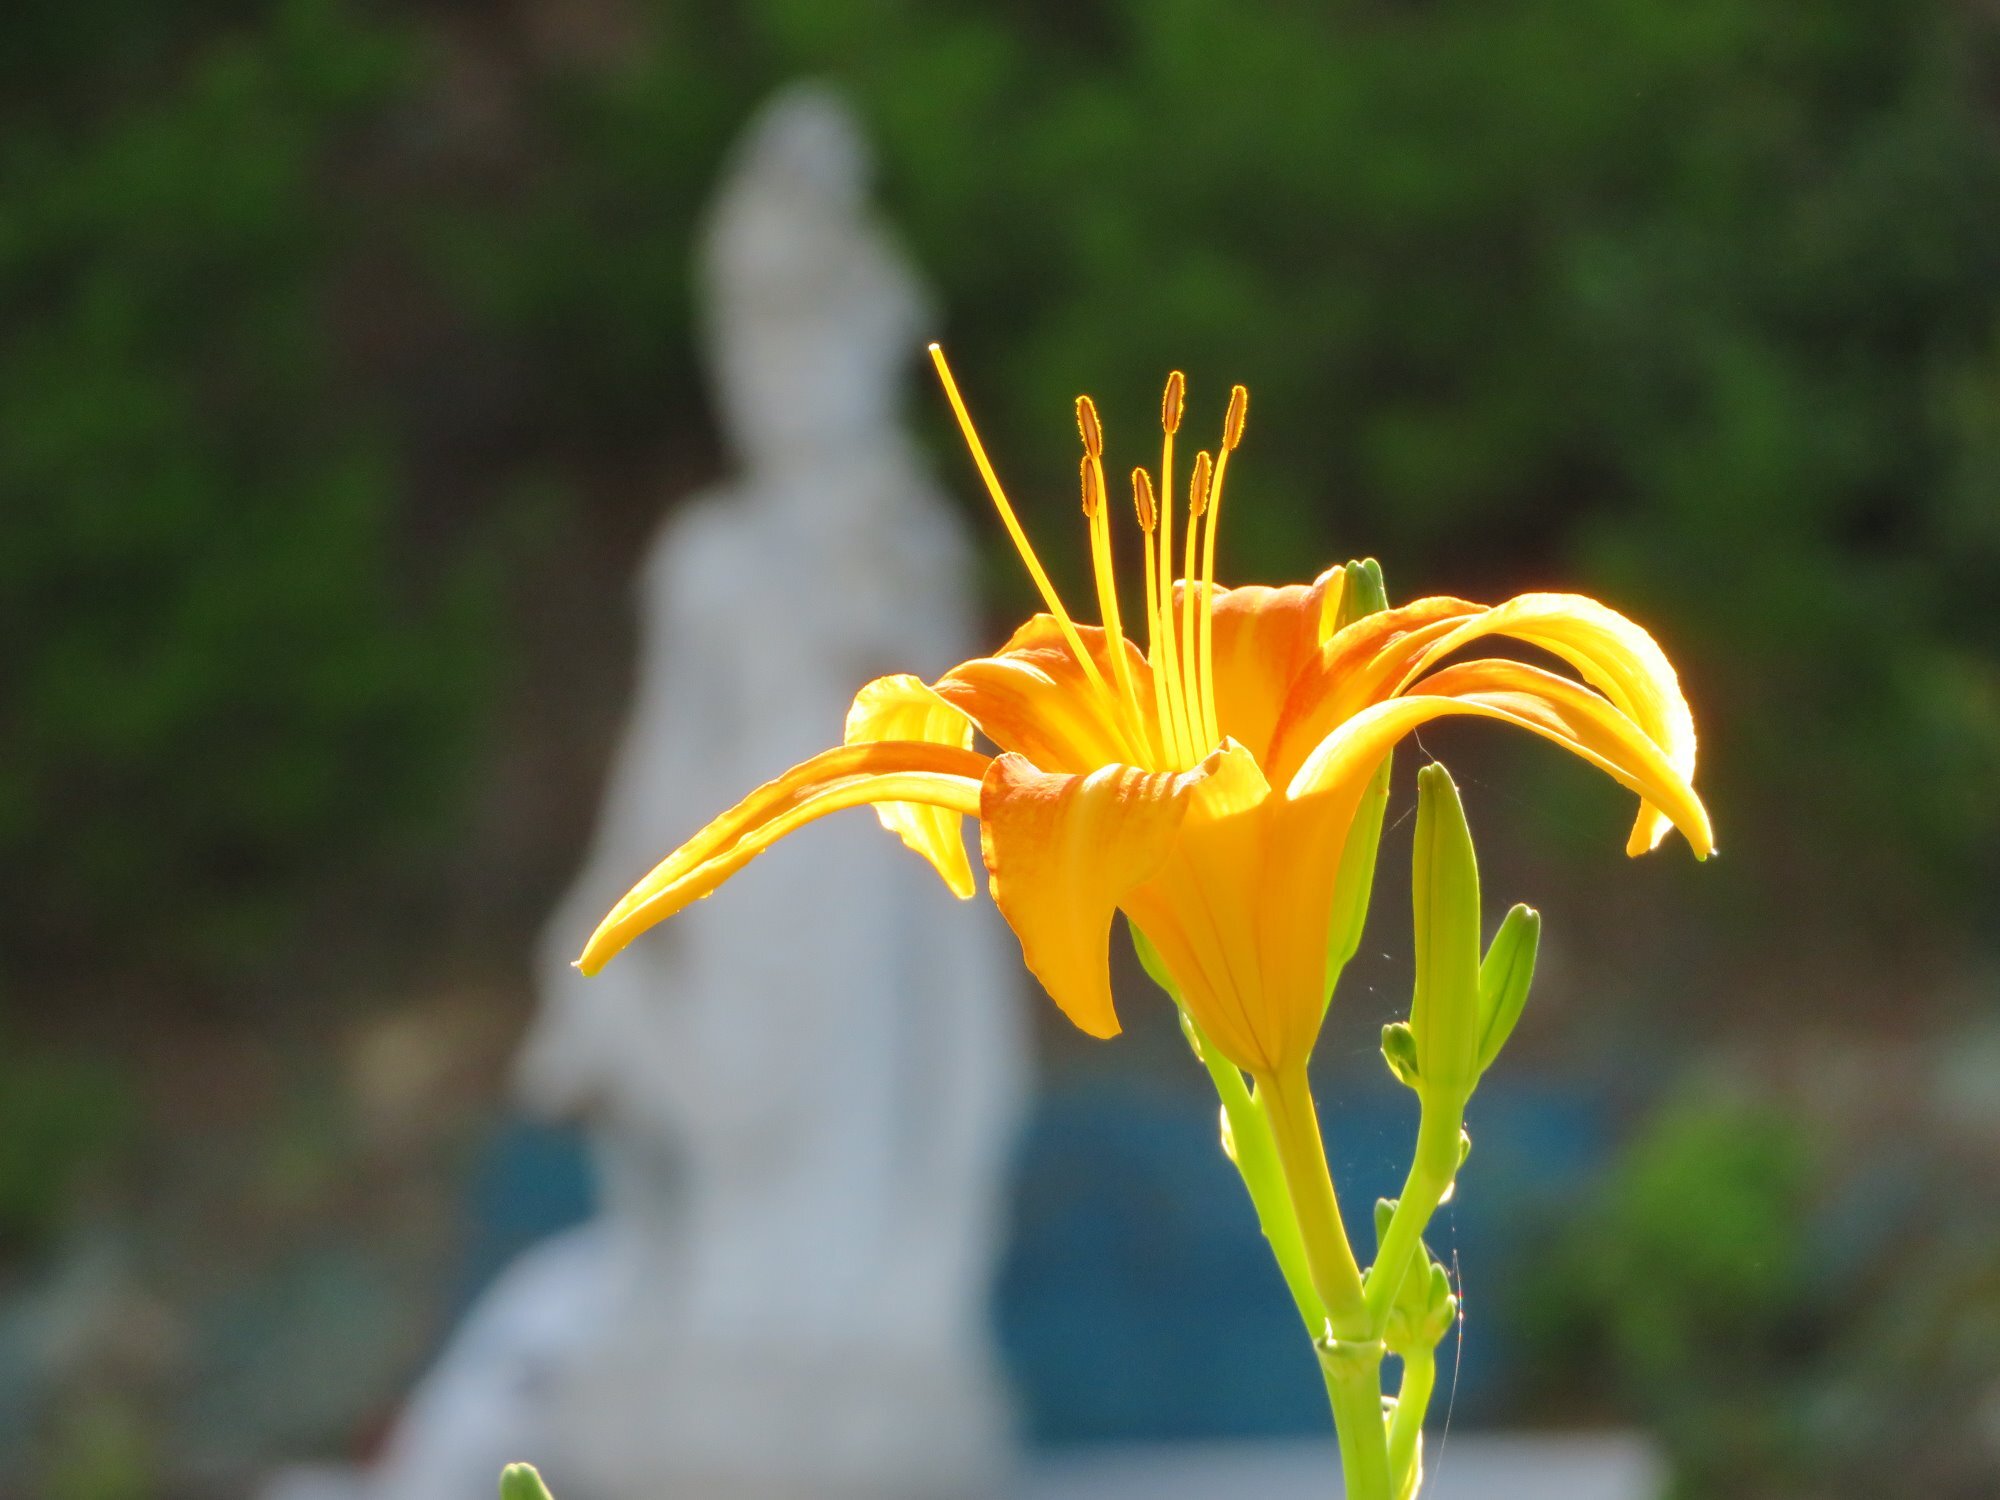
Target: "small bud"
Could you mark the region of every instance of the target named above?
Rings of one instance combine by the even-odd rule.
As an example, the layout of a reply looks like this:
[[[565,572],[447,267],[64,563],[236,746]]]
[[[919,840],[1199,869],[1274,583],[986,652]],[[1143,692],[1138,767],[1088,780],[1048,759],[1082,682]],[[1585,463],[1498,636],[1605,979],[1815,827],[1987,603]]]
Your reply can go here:
[[[1415,930],[1415,985],[1410,1019],[1426,1089],[1436,1089],[1447,1107],[1462,1105],[1476,1080],[1480,1011],[1479,955],[1480,897],[1475,853],[1457,790],[1444,766],[1435,762],[1420,770],[1412,883]]]
[[[1490,1066],[1513,1031],[1523,1011],[1535,970],[1540,930],[1540,917],[1532,908],[1518,904],[1510,910],[1488,949],[1480,970],[1480,1037],[1477,1066],[1481,1074]]]
[[[1190,480],[1189,499],[1190,518],[1200,518],[1208,507],[1213,468],[1210,456],[1205,450],[1197,453]]]
[[[1399,1021],[1385,1025],[1382,1031],[1381,1050],[1392,1073],[1406,1086],[1414,1090],[1420,1087],[1420,1079],[1417,1044],[1408,1022]]]
[[[1076,398],[1075,409],[1079,432],[1087,454],[1093,457],[1101,457],[1103,446],[1102,430],[1094,403],[1088,395],[1081,395]]]
[[[1373,558],[1347,562],[1343,570],[1343,587],[1334,623],[1336,631],[1387,607],[1386,592],[1379,563]]]
[[[1081,507],[1086,518],[1094,518],[1101,500],[1097,480],[1097,466],[1091,457],[1086,455],[1080,461]]]
[[[1375,1204],[1373,1218],[1376,1242],[1378,1250],[1387,1233],[1389,1225],[1400,1200],[1380,1197]]]
[[[512,1463],[503,1468],[499,1481],[499,1500],[551,1500],[550,1494],[535,1467],[527,1463]]]
[[[1247,412],[1247,389],[1239,384],[1233,386],[1225,419],[1223,446],[1226,450],[1234,450],[1241,444]]]
[[[1176,434],[1181,423],[1184,406],[1185,378],[1182,372],[1174,370],[1167,379],[1162,401],[1161,419],[1164,432],[1169,435]]]
[[[1151,534],[1157,525],[1157,514],[1150,475],[1142,468],[1135,468],[1131,475],[1135,511],[1139,525],[1144,532]]]

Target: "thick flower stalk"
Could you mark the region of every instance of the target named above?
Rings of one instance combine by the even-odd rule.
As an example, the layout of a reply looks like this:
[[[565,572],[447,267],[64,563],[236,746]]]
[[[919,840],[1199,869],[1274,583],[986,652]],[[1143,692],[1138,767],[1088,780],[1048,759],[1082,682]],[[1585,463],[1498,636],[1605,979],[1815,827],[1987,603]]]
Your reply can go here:
[[[782,836],[826,814],[866,803],[963,898],[976,891],[960,820],[974,817],[990,892],[1044,989],[1079,1028],[1101,1038],[1119,1031],[1109,980],[1110,926],[1122,910],[1217,1080],[1235,1137],[1232,1146],[1308,1325],[1337,1361],[1353,1348],[1365,1372],[1339,1374],[1344,1454],[1351,1428],[1372,1427],[1348,1462],[1352,1494],[1390,1493],[1376,1371],[1390,1309],[1428,1209],[1384,1230],[1402,1261],[1366,1288],[1339,1217],[1305,1074],[1337,971],[1359,933],[1390,752],[1410,731],[1441,716],[1469,715],[1531,731],[1598,767],[1641,799],[1627,851],[1646,852],[1676,826],[1700,857],[1713,847],[1708,816],[1693,789],[1695,730],[1671,665],[1644,629],[1598,602],[1576,594],[1529,593],[1492,607],[1444,596],[1383,609],[1372,563],[1331,568],[1307,584],[1223,587],[1215,583],[1216,539],[1230,466],[1244,436],[1248,396],[1233,388],[1216,446],[1194,454],[1183,492],[1175,481],[1185,382],[1174,372],[1163,395],[1158,469],[1130,472],[1140,625],[1128,634],[1118,582],[1103,430],[1091,400],[1078,399],[1081,501],[1095,581],[1095,623],[1080,622],[1059,596],[1008,500],[941,352],[931,355],[978,471],[1046,606],[993,655],[964,662],[933,683],[892,675],[863,686],[849,711],[844,741],[761,787],[675,850],[621,900],[589,939],[578,965],[593,974],[638,935],[711,892]],[[1461,659],[1467,649],[1499,637],[1539,649],[1575,676],[1505,657]],[[1481,1064],[1455,1038],[1450,1060],[1430,1063],[1460,1083]],[[1439,948],[1440,980],[1463,987],[1463,952]]]

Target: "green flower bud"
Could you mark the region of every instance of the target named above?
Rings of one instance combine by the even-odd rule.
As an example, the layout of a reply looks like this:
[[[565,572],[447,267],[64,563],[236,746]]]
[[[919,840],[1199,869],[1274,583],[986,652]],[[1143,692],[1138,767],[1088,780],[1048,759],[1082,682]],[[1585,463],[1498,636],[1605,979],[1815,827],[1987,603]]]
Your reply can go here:
[[[1385,756],[1361,801],[1350,826],[1337,875],[1329,928],[1324,994],[1329,1001],[1342,971],[1358,949],[1367,913],[1389,788],[1391,757]],[[1386,594],[1379,565],[1373,558],[1349,562],[1342,568],[1342,587],[1332,626],[1336,632],[1357,620],[1386,608]]]
[[[1419,772],[1413,879],[1415,931],[1415,983],[1410,1022],[1415,1035],[1421,1085],[1449,1107],[1461,1106],[1475,1084],[1480,1030],[1480,897],[1476,857],[1457,789],[1443,765],[1432,763]]]
[[[1359,803],[1348,832],[1336,878],[1329,932],[1324,994],[1329,1001],[1343,969],[1358,950],[1368,910],[1389,791],[1391,757],[1386,755]]]
[[[500,1500],[551,1500],[550,1494],[535,1467],[526,1463],[512,1463],[503,1468],[499,1481]]]
[[[1539,913],[1519,903],[1511,909],[1487,951],[1479,976],[1480,1035],[1477,1062],[1478,1072],[1483,1073],[1491,1065],[1518,1022],[1528,996],[1536,962],[1540,930]]]
[[[1336,632],[1357,620],[1387,608],[1386,590],[1380,565],[1374,558],[1348,561],[1343,570],[1343,587],[1334,622]]]
[[[1382,1052],[1391,1071],[1399,1081],[1413,1090],[1418,1089],[1420,1076],[1416,1041],[1408,1022],[1395,1022],[1384,1026],[1382,1033]]]

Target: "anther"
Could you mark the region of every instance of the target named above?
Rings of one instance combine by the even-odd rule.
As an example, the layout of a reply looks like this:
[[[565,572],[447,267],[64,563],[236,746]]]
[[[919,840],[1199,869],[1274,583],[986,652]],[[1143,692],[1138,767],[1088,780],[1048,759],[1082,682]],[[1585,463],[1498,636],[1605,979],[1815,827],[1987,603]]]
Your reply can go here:
[[[1157,522],[1157,515],[1150,476],[1144,468],[1135,468],[1131,475],[1135,510],[1139,526],[1148,534],[1154,532]]]
[[[1205,450],[1197,454],[1190,481],[1189,504],[1191,518],[1200,518],[1206,510],[1209,502],[1212,467],[1210,456]]]
[[[1094,403],[1088,395],[1080,395],[1076,400],[1076,416],[1079,431],[1087,453],[1094,458],[1102,456],[1103,444],[1101,427]]]
[[[1182,372],[1176,370],[1171,372],[1167,380],[1162,402],[1162,424],[1165,434],[1172,435],[1176,433],[1181,423],[1184,403],[1185,378]]]
[[[1097,483],[1097,466],[1090,455],[1085,455],[1080,461],[1081,500],[1083,514],[1088,518],[1094,518],[1099,506],[1100,498]]]
[[[1238,447],[1242,439],[1247,410],[1247,390],[1239,384],[1233,387],[1225,419],[1223,445],[1225,449],[1232,450]]]

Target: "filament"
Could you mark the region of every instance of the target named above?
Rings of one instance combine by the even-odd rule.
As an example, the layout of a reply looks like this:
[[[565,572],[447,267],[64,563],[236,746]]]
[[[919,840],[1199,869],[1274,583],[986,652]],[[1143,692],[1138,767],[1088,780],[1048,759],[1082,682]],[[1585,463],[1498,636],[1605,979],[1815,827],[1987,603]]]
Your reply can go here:
[[[1033,549],[1003,489],[974,426],[968,410],[940,346],[934,342],[927,347],[977,469],[1002,520],[1053,618],[1057,623],[1093,690],[1108,701],[1113,697],[1081,639],[1054,586]]]

